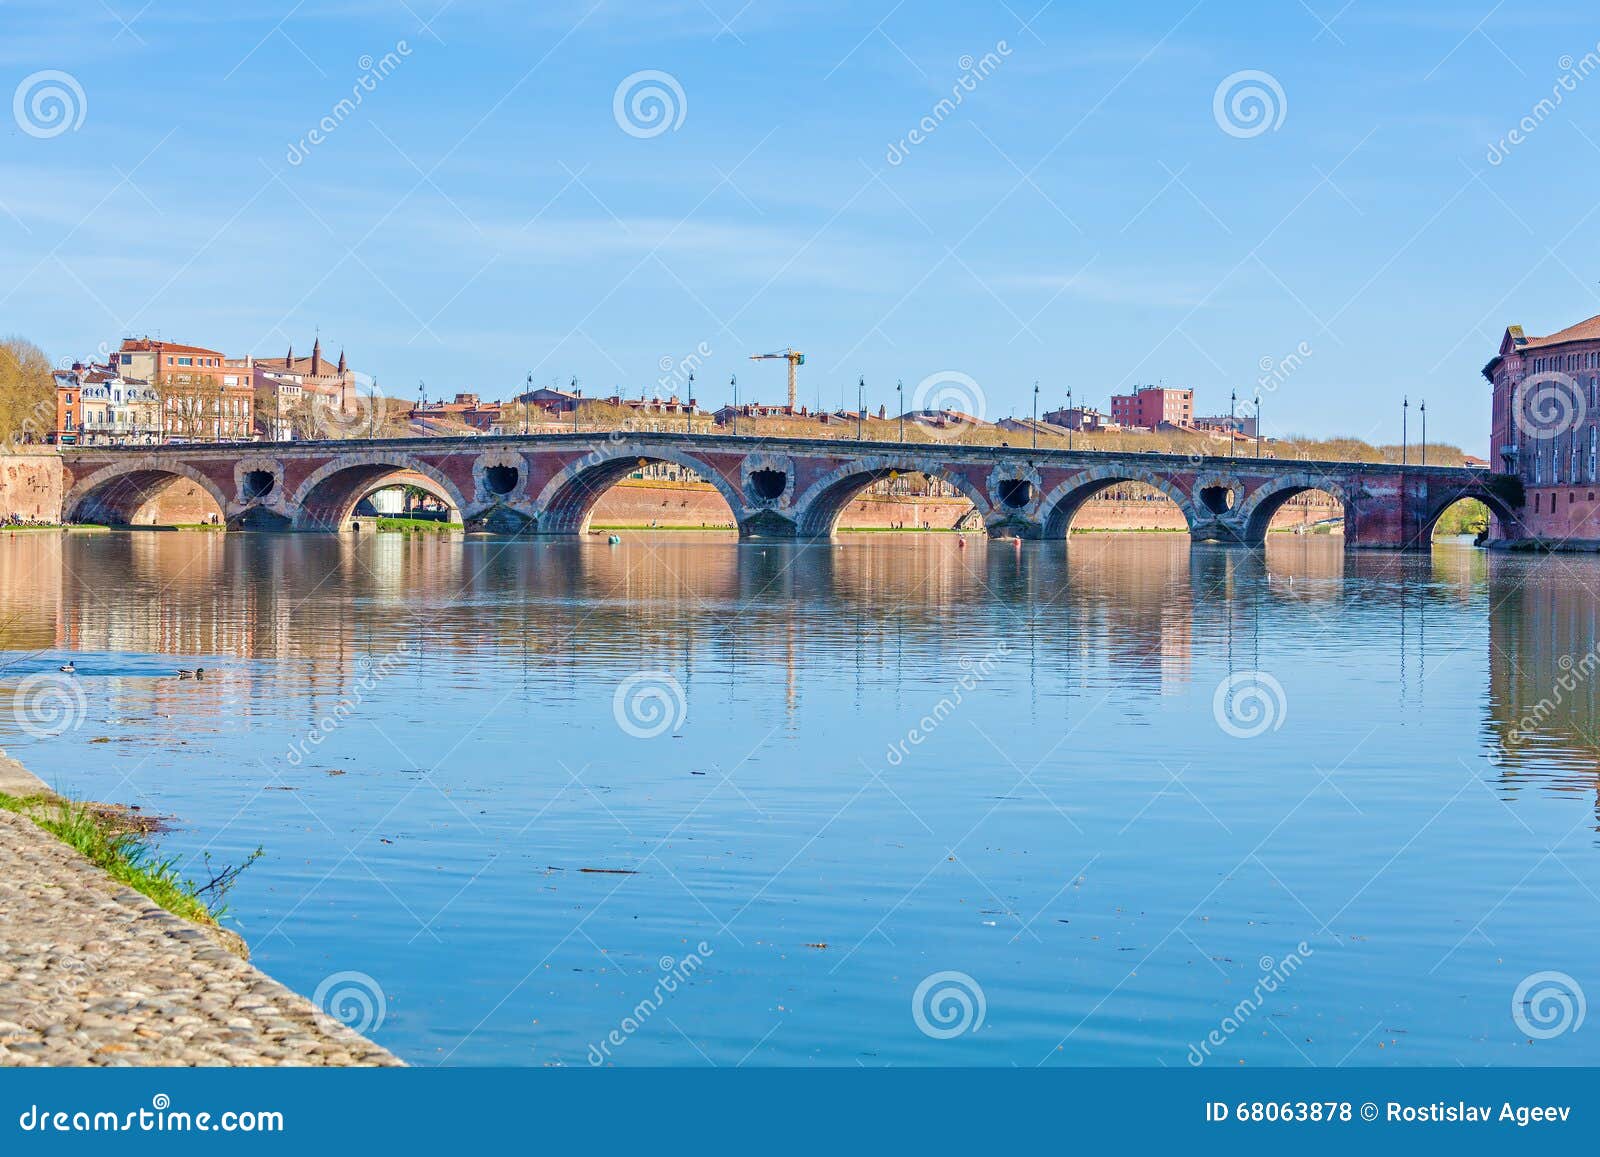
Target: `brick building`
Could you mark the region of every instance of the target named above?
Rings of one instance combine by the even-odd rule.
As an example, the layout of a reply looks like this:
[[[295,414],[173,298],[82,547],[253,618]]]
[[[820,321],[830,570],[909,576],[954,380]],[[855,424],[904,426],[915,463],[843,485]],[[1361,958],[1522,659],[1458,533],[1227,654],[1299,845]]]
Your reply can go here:
[[[1113,395],[1111,399],[1112,421],[1124,426],[1154,430],[1164,426],[1187,428],[1193,425],[1194,411],[1194,391],[1190,389],[1175,389],[1157,386],[1144,386],[1127,395]]]
[[[113,364],[100,365],[75,362],[69,369],[53,373],[57,398],[57,423],[53,441],[62,445],[154,445],[163,439],[161,399],[154,387],[144,380],[120,375]]]
[[[112,359],[120,377],[140,379],[153,387],[161,402],[163,435],[168,439],[234,441],[252,440],[254,405],[253,369],[249,359],[231,359],[212,349],[144,337],[124,339]]]
[[[1530,336],[1517,324],[1506,329],[1498,352],[1481,371],[1492,387],[1492,427],[1491,460],[1496,470],[1521,478],[1527,501],[1520,514],[1525,529],[1535,537],[1563,541],[1600,541],[1600,428],[1600,320],[1600,315],[1546,336]]]

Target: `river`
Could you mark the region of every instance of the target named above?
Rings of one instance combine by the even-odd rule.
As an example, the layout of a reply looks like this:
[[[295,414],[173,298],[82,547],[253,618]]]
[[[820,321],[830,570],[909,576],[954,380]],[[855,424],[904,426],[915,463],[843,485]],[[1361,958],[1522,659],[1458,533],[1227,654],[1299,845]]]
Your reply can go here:
[[[1069,543],[961,543],[952,535],[850,534],[834,545],[742,544],[718,534],[624,534],[621,542],[144,532],[0,537],[0,614],[8,655],[0,745],[62,791],[175,817],[160,846],[196,877],[264,848],[231,894],[229,916],[266,972],[332,1006],[414,1065],[1600,1064],[1600,1032],[1541,1033],[1541,973],[1600,988],[1600,849],[1596,846],[1596,558],[1489,554],[1450,542],[1423,556],[1344,552],[1338,537],[1276,537],[1262,553],[1159,535],[1076,536]],[[41,722],[18,697],[54,693],[61,712]],[[75,675],[29,683],[71,657]]]

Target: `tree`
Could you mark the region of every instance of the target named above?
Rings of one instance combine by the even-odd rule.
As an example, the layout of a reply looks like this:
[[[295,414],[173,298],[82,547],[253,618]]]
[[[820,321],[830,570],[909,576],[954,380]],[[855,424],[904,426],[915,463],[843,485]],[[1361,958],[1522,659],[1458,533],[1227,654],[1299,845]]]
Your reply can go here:
[[[0,338],[0,441],[9,449],[19,444],[42,443],[55,430],[56,420],[55,388],[50,361],[36,345],[20,337]]]

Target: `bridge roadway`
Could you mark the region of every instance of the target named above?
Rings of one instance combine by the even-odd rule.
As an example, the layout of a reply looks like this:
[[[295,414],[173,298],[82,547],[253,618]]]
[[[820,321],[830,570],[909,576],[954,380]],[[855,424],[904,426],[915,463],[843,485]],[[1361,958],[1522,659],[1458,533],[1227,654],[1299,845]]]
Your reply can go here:
[[[1195,541],[1262,543],[1273,515],[1291,498],[1314,488],[1331,494],[1344,507],[1346,544],[1352,548],[1413,549],[1427,547],[1437,517],[1461,498],[1477,498],[1492,510],[1497,539],[1521,538],[1513,485],[1485,470],[1450,467],[922,443],[617,431],[513,436],[169,445],[158,447],[63,447],[65,519],[130,525],[150,520],[154,499],[177,478],[187,478],[211,493],[230,527],[330,532],[351,529],[357,502],[398,478],[436,494],[469,529],[508,533],[581,535],[600,495],[645,462],[674,463],[692,470],[720,491],[743,538],[826,539],[851,498],[873,481],[914,471],[941,479],[969,498],[991,537],[1065,539],[1074,515],[1089,497],[1111,486],[1137,481],[1165,493],[1180,509]]]

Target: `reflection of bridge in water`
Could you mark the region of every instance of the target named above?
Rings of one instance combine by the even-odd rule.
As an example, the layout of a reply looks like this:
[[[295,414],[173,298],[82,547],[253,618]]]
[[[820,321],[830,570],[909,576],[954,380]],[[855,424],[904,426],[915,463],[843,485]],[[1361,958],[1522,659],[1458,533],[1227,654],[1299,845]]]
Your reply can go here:
[[[166,446],[157,450],[66,448],[65,517],[70,521],[136,524],[168,485],[185,478],[210,494],[231,528],[347,530],[357,504],[371,492],[401,480],[435,493],[468,528],[504,533],[570,536],[583,533],[600,496],[646,463],[674,463],[710,483],[725,501],[741,537],[817,539],[832,535],[846,506],[865,489],[887,478],[914,473],[937,480],[971,502],[983,527],[994,537],[1063,539],[1086,501],[1111,488],[1136,482],[1171,498],[1193,540],[1260,545],[1275,514],[1300,495],[1327,492],[1343,507],[1346,546],[1411,550],[1428,546],[1433,525],[1450,505],[1470,497],[1490,506],[1500,537],[1519,537],[1517,515],[1486,470],[1368,463],[1290,461],[992,447],[620,432],[611,436],[578,434],[448,440],[411,439],[353,442]]]

